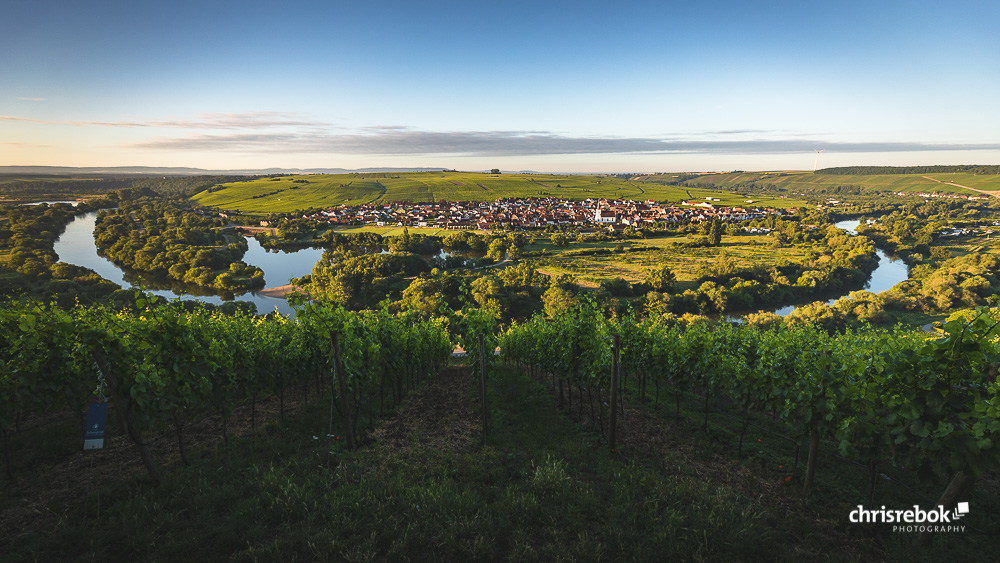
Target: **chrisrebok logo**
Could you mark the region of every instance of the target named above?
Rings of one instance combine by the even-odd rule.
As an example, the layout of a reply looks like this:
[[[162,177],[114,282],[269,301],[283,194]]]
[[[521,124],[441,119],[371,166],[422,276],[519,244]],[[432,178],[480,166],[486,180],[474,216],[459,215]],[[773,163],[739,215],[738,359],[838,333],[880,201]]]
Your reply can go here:
[[[959,525],[955,523],[969,512],[969,502],[959,502],[953,510],[946,510],[944,506],[940,505],[929,510],[923,510],[919,505],[915,505],[910,509],[887,509],[885,505],[878,509],[866,509],[861,505],[851,512],[849,518],[852,523],[884,523],[893,524],[893,532],[962,532],[966,529],[964,525]]]

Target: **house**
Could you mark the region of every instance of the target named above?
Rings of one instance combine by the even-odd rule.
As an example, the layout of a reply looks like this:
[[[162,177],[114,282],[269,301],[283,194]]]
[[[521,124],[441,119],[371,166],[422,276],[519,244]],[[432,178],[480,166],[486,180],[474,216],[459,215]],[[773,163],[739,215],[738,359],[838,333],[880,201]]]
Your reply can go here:
[[[615,223],[617,220],[617,215],[609,210],[606,210],[602,208],[598,208],[596,211],[594,220],[595,222],[604,224]]]

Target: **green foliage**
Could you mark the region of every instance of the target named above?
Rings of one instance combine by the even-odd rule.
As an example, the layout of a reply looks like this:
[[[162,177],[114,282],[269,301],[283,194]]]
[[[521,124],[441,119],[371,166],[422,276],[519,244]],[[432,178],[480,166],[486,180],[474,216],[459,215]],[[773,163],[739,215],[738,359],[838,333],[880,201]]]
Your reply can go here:
[[[489,300],[485,305],[479,308],[465,307],[460,311],[456,313],[453,322],[459,344],[466,353],[466,361],[474,376],[478,378],[485,367],[487,378],[492,376],[497,359],[494,353],[498,343],[497,334],[497,322],[499,315],[499,308],[495,302]]]
[[[444,304],[444,300],[440,283],[434,279],[428,278],[416,278],[402,293],[402,302],[405,308],[427,314],[431,314],[439,312]]]
[[[932,166],[908,166],[904,167],[890,166],[857,166],[828,168],[817,170],[816,174],[865,175],[898,174],[933,174],[962,172],[976,174],[1000,174],[1000,166],[966,165],[936,165]]]
[[[616,332],[622,335],[621,363],[623,372],[650,378],[658,388],[672,389],[677,396],[693,390],[705,397],[706,417],[710,398],[726,402],[742,414],[771,412],[783,421],[786,433],[803,443],[810,434],[837,439],[844,454],[877,461],[888,460],[903,468],[944,476],[960,471],[979,476],[1000,466],[1000,379],[997,374],[1000,358],[999,312],[981,311],[970,320],[957,316],[946,324],[943,339],[899,331],[862,330],[833,334],[813,325],[762,331],[754,327],[666,324],[653,317],[639,324],[628,318],[608,323],[586,303],[547,319],[537,317],[507,330],[500,339],[504,357],[537,366],[575,385],[600,388],[606,385],[610,347],[605,335]]]
[[[944,324],[945,338],[925,340],[917,349],[899,351],[880,394],[884,405],[895,417],[890,433],[896,457],[905,465],[926,472],[950,472],[963,471],[976,477],[1000,465],[1000,447],[996,444],[1000,436],[1000,380],[997,376],[997,322],[983,309],[970,323],[956,318]]]
[[[672,292],[676,281],[676,275],[664,264],[660,264],[648,272],[644,282],[654,291],[659,292]]]
[[[358,255],[351,251],[339,248],[325,251],[320,259],[314,266],[306,290],[316,298],[329,300],[352,310],[358,310],[372,307],[387,295],[397,290],[401,291],[405,286],[403,278],[429,271],[430,267],[420,256],[411,253],[397,252],[382,254],[364,254]]]
[[[5,303],[0,310],[0,426],[7,427],[16,415],[45,412],[61,406],[83,411],[98,387],[98,374],[90,353],[98,349],[106,355],[117,385],[106,394],[128,400],[126,417],[131,428],[141,431],[159,428],[180,421],[188,412],[214,411],[226,417],[237,403],[263,393],[281,394],[290,384],[306,382],[320,374],[332,374],[331,333],[338,332],[353,401],[391,381],[397,388],[403,376],[422,376],[449,357],[452,348],[442,323],[410,315],[392,316],[384,311],[357,315],[328,304],[304,304],[294,320],[281,316],[256,317],[239,313],[229,316],[204,308],[187,309],[163,300],[139,297],[130,309],[114,312],[104,308],[78,307],[70,311],[39,304]]]
[[[249,266],[240,261],[249,246],[242,237],[234,234],[235,242],[229,242],[226,235],[218,228],[222,226],[221,220],[209,218],[195,212],[183,200],[141,199],[122,203],[117,211],[103,211],[98,217],[95,227],[95,243],[104,254],[117,264],[149,275],[202,286],[225,290],[259,288],[264,286],[263,272],[257,266]]]
[[[562,286],[554,285],[542,294],[542,298],[545,314],[549,317],[556,317],[563,313],[567,312],[578,304],[578,300],[575,294]]]

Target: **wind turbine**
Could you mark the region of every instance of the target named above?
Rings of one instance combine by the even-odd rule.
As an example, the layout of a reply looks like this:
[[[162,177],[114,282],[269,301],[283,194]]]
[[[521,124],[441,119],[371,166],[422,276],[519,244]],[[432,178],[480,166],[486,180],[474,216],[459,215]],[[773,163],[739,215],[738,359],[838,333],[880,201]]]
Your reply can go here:
[[[818,150],[820,149],[813,149],[816,153],[816,155],[814,163],[814,172],[817,170],[818,166],[818,158],[820,153],[825,151],[827,149]]]

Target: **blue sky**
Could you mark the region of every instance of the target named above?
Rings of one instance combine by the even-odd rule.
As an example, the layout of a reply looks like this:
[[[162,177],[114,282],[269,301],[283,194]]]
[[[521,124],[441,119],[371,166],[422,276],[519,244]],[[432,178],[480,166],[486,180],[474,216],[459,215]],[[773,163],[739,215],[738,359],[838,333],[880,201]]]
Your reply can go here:
[[[0,165],[128,166],[135,165],[219,168],[399,166],[577,172],[811,169],[818,158],[819,165],[884,164],[1000,163],[1000,4],[994,1],[738,2],[395,2],[145,2],[4,0],[0,20]]]

